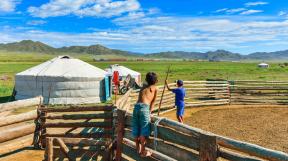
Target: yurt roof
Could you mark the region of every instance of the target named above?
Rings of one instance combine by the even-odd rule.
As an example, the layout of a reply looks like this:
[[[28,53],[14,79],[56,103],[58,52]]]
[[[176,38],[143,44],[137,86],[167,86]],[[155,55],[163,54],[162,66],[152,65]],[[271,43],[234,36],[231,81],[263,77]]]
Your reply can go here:
[[[87,63],[78,59],[70,57],[71,56],[59,56],[43,63],[28,69],[22,72],[16,74],[16,76],[32,76],[63,77],[76,77],[95,78],[106,77],[104,76],[108,73],[101,69]]]
[[[117,65],[111,65],[107,72],[111,75],[112,75],[114,71],[118,71],[120,76],[127,76],[129,74],[132,76],[138,76],[142,74],[138,72],[128,68],[124,66],[122,66],[115,64]]]
[[[266,66],[270,64],[265,63],[261,63],[257,65],[263,66]]]

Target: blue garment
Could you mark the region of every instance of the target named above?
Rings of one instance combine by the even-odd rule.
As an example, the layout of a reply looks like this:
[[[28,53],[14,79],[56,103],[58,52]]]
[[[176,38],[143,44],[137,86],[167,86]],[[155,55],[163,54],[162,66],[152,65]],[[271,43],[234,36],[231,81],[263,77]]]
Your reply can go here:
[[[132,120],[132,133],[134,137],[144,136],[146,137],[150,136],[150,106],[146,104],[142,103],[137,103],[134,107],[133,111]]]
[[[185,89],[186,88],[180,87],[179,88],[173,89],[172,92],[175,93],[175,106],[177,106],[177,116],[183,116],[184,114],[184,109],[185,105],[184,98],[186,94]]]
[[[183,116],[184,114],[184,106],[177,106],[177,110],[176,115],[179,116]]]
[[[178,106],[180,107],[184,107],[185,105],[184,100],[185,94],[186,96],[185,88],[181,87],[178,88],[174,89],[173,88],[172,92],[175,93],[175,104],[178,108]]]

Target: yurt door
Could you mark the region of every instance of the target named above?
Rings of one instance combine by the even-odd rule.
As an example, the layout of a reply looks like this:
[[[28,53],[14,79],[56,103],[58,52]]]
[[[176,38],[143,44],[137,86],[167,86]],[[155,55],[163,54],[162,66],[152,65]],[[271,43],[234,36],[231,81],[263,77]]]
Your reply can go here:
[[[109,79],[108,77],[105,77],[105,99],[106,101],[110,100],[110,91],[109,84],[110,86]]]

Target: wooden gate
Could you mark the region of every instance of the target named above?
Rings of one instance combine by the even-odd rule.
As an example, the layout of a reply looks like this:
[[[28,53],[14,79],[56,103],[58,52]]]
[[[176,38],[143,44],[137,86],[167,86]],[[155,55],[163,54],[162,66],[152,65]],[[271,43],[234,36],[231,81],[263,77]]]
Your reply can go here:
[[[38,114],[38,120],[39,132],[38,130],[39,138],[39,146],[46,147],[45,156],[45,160],[51,160],[68,158],[70,160],[75,160],[79,158],[81,160],[93,160],[101,158],[105,160],[110,160],[111,152],[113,141],[113,113],[114,109],[113,105],[102,106],[96,105],[98,106],[76,107],[67,107],[63,108],[51,107],[40,107]]]

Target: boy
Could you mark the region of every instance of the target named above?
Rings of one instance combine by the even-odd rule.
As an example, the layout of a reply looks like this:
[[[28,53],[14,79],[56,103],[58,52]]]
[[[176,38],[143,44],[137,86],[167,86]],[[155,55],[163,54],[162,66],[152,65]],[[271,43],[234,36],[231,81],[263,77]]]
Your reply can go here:
[[[186,96],[185,88],[183,88],[183,81],[181,80],[177,80],[177,86],[178,88],[173,89],[169,88],[168,83],[168,82],[166,79],[165,83],[168,90],[173,92],[174,94],[175,92],[175,105],[177,108],[177,113],[176,113],[178,121],[181,123],[183,123],[184,120],[183,119],[185,103],[184,100],[185,94]]]
[[[155,85],[158,81],[157,76],[154,72],[150,72],[146,74],[146,79],[147,85],[143,87],[140,91],[137,103],[134,107],[132,118],[132,133],[135,138],[137,152],[139,153],[141,157],[144,157],[151,156],[152,152],[145,150],[146,138],[147,140],[150,135],[150,116],[151,112],[154,107],[155,100],[157,95],[157,89]]]

